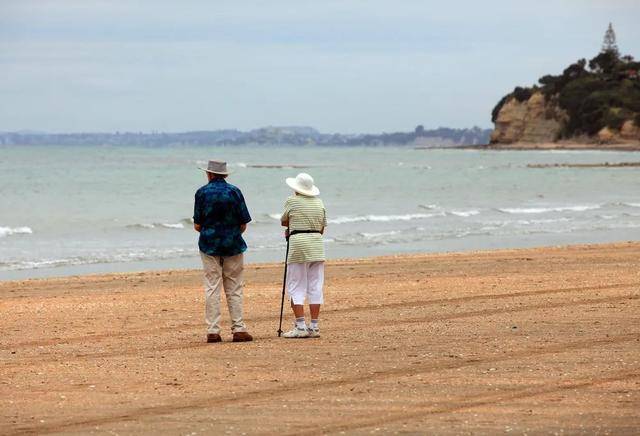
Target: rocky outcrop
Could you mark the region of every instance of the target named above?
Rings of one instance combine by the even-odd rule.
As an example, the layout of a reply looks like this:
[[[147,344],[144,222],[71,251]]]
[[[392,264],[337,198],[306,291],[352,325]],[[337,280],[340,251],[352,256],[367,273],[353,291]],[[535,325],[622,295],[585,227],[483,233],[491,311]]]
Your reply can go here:
[[[512,96],[500,109],[495,121],[495,128],[491,135],[491,143],[498,144],[510,144],[518,142],[525,143],[545,143],[557,141],[568,116],[554,103],[547,102],[544,96],[540,91],[532,94],[528,100],[520,101]]]
[[[629,55],[622,56],[610,40],[592,60],[580,59],[566,67],[561,74],[547,74],[539,78],[537,84],[530,86],[516,86],[512,91],[501,98],[491,112],[491,120],[496,124],[491,136],[491,142],[497,148],[546,148],[563,147],[568,144],[577,147],[590,145],[594,147],[603,146],[610,148],[617,145],[623,148],[640,147],[640,62]]]
[[[640,141],[640,127],[635,124],[633,120],[626,120],[623,124],[620,130],[620,137],[624,140],[632,140]]]
[[[608,144],[632,142],[640,142],[640,128],[636,126],[633,120],[627,120],[622,125],[619,131],[606,126],[600,130],[597,135],[597,139],[600,144]]]
[[[616,139],[616,135],[614,131],[608,127],[603,127],[597,134],[597,138],[599,143],[606,144],[614,142]]]

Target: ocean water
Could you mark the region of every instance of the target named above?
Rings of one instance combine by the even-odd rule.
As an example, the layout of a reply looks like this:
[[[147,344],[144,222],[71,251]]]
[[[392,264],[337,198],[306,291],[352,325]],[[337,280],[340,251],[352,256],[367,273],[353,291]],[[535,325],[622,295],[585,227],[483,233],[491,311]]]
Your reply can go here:
[[[227,160],[234,173],[228,180],[242,189],[253,219],[246,234],[248,262],[282,261],[285,245],[278,217],[289,191],[283,180],[304,170],[315,178],[328,211],[329,223],[326,234],[327,255],[332,258],[370,256],[399,253],[434,252],[634,240],[640,240],[640,168],[527,168],[527,164],[619,162],[640,160],[635,153],[586,151],[524,151],[416,150],[404,147],[361,148],[256,146],[226,147],[48,147],[0,146],[0,279],[9,279],[118,271],[200,267],[197,246],[197,234],[192,228],[193,192],[206,182],[204,173],[196,168],[211,158]]]

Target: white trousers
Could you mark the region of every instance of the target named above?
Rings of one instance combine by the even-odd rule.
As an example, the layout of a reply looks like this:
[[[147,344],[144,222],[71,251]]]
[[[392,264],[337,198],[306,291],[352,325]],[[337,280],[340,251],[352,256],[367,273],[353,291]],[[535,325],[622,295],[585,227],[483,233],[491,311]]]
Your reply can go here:
[[[229,312],[232,324],[231,329],[233,333],[247,331],[243,318],[243,254],[228,257],[218,256],[211,256],[200,252],[202,260],[204,272],[205,304],[205,320],[208,326],[207,333],[220,334],[220,322],[221,318],[220,301],[221,289],[224,287]]]
[[[324,261],[316,261],[318,262],[294,263],[288,264],[287,271],[287,288],[290,298],[295,305],[303,305],[306,297],[309,304],[323,304]]]

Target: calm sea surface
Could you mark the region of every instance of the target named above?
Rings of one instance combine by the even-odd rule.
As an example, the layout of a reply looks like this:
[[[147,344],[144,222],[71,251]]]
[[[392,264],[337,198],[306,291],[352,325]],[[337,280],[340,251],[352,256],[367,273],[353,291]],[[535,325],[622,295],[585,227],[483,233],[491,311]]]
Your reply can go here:
[[[7,279],[117,271],[200,267],[197,248],[197,235],[192,229],[193,194],[205,181],[204,173],[196,168],[211,158],[227,160],[234,173],[228,180],[242,189],[253,218],[246,234],[248,262],[282,261],[285,244],[277,217],[289,192],[283,179],[304,170],[315,178],[328,211],[329,225],[326,234],[327,253],[331,258],[370,256],[396,253],[433,252],[611,241],[640,240],[640,168],[527,168],[527,164],[639,161],[640,154],[617,152],[415,150],[408,148],[252,147],[46,147],[0,146],[0,279]]]

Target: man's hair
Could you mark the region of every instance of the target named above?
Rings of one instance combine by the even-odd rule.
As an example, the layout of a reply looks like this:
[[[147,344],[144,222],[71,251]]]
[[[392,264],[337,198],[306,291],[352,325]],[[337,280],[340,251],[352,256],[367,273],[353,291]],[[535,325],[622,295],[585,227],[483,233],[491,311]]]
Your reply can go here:
[[[207,172],[207,173],[209,180],[222,179],[224,179],[228,176],[226,175],[216,174]]]

